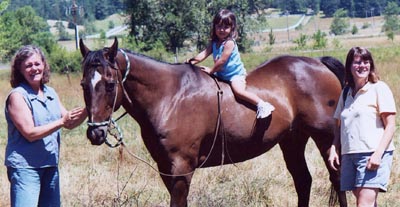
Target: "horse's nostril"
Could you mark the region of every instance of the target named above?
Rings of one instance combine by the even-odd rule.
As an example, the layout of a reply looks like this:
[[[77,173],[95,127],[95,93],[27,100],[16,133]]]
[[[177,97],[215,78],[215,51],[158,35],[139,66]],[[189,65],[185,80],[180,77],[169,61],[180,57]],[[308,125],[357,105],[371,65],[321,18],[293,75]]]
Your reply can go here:
[[[106,132],[105,134],[105,130],[101,129],[97,130],[96,131],[97,137],[104,138],[105,138]]]

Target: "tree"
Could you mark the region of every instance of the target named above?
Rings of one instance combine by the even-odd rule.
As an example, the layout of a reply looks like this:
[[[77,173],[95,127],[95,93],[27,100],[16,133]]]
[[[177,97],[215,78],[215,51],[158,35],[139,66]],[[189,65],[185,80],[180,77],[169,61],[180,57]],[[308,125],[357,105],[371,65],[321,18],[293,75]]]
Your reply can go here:
[[[139,45],[141,42],[146,43],[145,48],[140,48],[144,50],[149,50],[152,48],[152,44],[154,44],[160,36],[161,30],[158,25],[161,25],[161,18],[159,14],[159,8],[156,0],[133,0],[131,1],[126,1],[126,12],[130,17],[129,24],[131,29],[129,35],[133,37],[132,40],[134,41],[135,45]]]
[[[340,35],[346,33],[350,25],[349,21],[347,17],[347,11],[343,9],[340,9],[336,11],[333,16],[334,16],[333,21],[330,27],[330,31],[334,34],[336,35]]]
[[[168,50],[174,52],[179,48],[183,46],[184,41],[190,40],[196,44],[198,49],[202,49],[207,43],[210,36],[210,29],[213,16],[222,8],[226,8],[231,10],[235,13],[237,17],[239,37],[237,41],[239,49],[242,51],[249,47],[249,42],[246,38],[246,32],[245,27],[246,23],[246,19],[249,9],[247,0],[238,0],[234,2],[227,0],[212,1],[208,0],[196,0],[192,1],[180,0],[133,0],[131,1],[126,1],[126,11],[130,18],[129,24],[131,29],[130,34],[136,45],[144,46],[143,50],[146,51],[156,47],[154,46],[161,41]]]
[[[57,21],[55,25],[56,28],[58,32],[58,36],[59,38],[57,39],[62,41],[65,40],[70,40],[72,39],[66,30],[65,26],[64,25],[61,21]]]
[[[6,10],[9,4],[9,0],[5,0],[1,2],[0,3],[0,14],[4,13],[2,12]]]
[[[10,11],[5,12],[0,18],[0,28],[3,28],[0,31],[0,48],[2,48],[0,55],[3,61],[9,60],[19,47],[29,44],[34,44],[42,47],[45,51],[50,52],[54,44],[56,44],[49,30],[49,27],[45,21],[41,17],[37,16],[35,12],[32,7],[28,6],[19,9],[14,12]]]
[[[307,6],[313,10],[314,12],[314,14],[318,14],[320,10],[321,0],[310,0],[307,2]]]
[[[321,32],[321,30],[318,30],[317,32],[313,34],[312,38],[314,41],[313,48],[315,49],[319,49],[326,48],[327,44],[326,32],[325,34],[325,32]]]
[[[269,39],[268,43],[270,44],[268,45],[272,45],[275,44],[275,39],[276,39],[274,34],[272,30],[272,29],[271,27],[269,34],[268,35]]]
[[[399,31],[400,27],[400,21],[398,16],[399,14],[400,9],[397,3],[393,2],[389,2],[384,11],[384,16],[385,22],[382,29],[387,35],[389,38],[393,40],[394,34],[394,33]]]
[[[354,35],[358,33],[358,29],[356,25],[353,25],[351,32],[353,36]]]
[[[339,9],[339,5],[340,1],[338,0],[331,0],[327,1],[321,1],[321,5],[320,7],[321,11],[323,11],[326,17],[332,17],[335,12],[335,11]]]
[[[294,41],[297,45],[296,49],[304,49],[306,47],[308,36],[304,34],[300,34],[300,37],[294,40]]]
[[[10,10],[13,11],[24,6],[31,6],[35,10],[37,15],[42,17],[46,19],[63,20],[67,20],[71,18],[68,10],[72,5],[72,0],[15,0],[10,1]],[[123,0],[76,0],[75,2],[84,10],[85,18],[89,16],[99,19],[103,19],[108,16],[123,11]],[[81,23],[80,18],[77,22]]]
[[[177,52],[178,48],[182,48],[184,41],[191,38],[196,31],[197,30],[193,28],[200,27],[203,23],[204,19],[200,18],[204,15],[201,13],[205,11],[205,5],[203,1],[197,1],[175,0],[160,0],[160,12],[163,17],[163,22],[161,26],[160,24],[160,29],[164,31],[165,38],[164,42],[167,49],[173,52]],[[185,8],[189,8],[192,7],[192,9],[183,9]]]

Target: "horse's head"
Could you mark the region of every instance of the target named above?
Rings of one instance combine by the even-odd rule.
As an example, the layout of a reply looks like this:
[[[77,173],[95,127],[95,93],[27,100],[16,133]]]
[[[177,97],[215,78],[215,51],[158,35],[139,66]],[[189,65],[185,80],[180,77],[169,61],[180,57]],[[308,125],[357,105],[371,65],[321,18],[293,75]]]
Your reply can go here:
[[[88,123],[87,136],[93,145],[100,145],[106,141],[107,131],[108,126],[111,120],[112,113],[119,108],[122,97],[120,86],[121,74],[117,61],[118,45],[117,38],[111,47],[95,51],[91,51],[86,47],[81,38],[80,43],[80,50],[83,57],[82,65],[83,77],[81,81],[81,85],[83,89],[84,100],[88,114]]]

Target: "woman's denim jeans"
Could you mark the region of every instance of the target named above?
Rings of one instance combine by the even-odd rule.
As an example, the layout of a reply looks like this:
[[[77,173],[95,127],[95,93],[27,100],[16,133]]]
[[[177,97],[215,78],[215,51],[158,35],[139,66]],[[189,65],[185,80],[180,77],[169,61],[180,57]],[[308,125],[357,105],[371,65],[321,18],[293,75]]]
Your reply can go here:
[[[11,206],[14,207],[60,207],[60,199],[59,176],[58,167],[34,168],[17,168],[7,167],[7,172],[10,183],[10,190]]]

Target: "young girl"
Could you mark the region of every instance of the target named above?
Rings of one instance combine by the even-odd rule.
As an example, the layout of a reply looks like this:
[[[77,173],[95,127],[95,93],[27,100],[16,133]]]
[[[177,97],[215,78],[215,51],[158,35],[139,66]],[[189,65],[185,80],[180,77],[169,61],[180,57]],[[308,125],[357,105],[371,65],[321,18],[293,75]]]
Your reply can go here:
[[[264,101],[255,94],[248,91],[246,91],[246,71],[242,62],[240,56],[235,40],[237,33],[236,18],[233,12],[226,9],[224,9],[214,16],[211,34],[211,42],[206,49],[190,60],[190,63],[195,64],[202,62],[204,60],[212,53],[215,65],[211,69],[202,65],[202,70],[210,74],[214,74],[218,77],[229,82],[233,92],[238,98],[243,99],[257,106],[257,118],[267,118],[275,108],[269,103]]]

